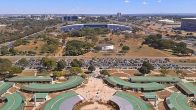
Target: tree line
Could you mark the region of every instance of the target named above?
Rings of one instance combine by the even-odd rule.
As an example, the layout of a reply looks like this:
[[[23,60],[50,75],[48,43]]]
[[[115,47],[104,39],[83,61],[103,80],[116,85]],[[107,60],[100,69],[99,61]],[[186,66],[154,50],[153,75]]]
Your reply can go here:
[[[40,31],[44,30],[46,27],[55,25],[59,23],[61,23],[61,21],[59,20],[53,19],[55,20],[50,20],[46,21],[42,20],[22,19],[24,20],[14,20],[12,21],[10,20],[5,23],[9,24],[6,28],[7,31],[4,31],[0,32],[0,43],[4,43],[19,39],[32,34]],[[8,30],[15,30],[14,32],[10,31]]]
[[[85,42],[77,40],[71,40],[73,41],[68,41],[64,50],[64,55],[67,56],[77,56],[82,55],[90,51],[90,50],[93,46],[93,45],[87,42]]]
[[[171,49],[173,53],[173,54],[178,55],[191,55],[195,52],[194,51],[188,48],[187,49],[187,44],[183,42],[180,42],[178,43],[172,40],[168,39],[162,39],[162,35],[157,34],[159,35],[150,35],[146,37],[144,42],[142,43],[145,44],[146,44],[156,49],[162,49],[160,50],[167,49]]]

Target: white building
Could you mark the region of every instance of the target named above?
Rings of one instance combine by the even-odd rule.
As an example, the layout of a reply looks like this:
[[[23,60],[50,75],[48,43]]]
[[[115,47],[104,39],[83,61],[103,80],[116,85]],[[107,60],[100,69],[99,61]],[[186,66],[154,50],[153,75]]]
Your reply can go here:
[[[188,31],[196,31],[196,18],[182,18],[181,27],[181,29]]]
[[[159,22],[166,23],[167,24],[171,24],[175,23],[175,21],[167,19],[161,19],[163,20],[159,20]]]
[[[114,49],[114,45],[110,44],[100,44],[96,46],[101,49],[103,51],[115,50]]]

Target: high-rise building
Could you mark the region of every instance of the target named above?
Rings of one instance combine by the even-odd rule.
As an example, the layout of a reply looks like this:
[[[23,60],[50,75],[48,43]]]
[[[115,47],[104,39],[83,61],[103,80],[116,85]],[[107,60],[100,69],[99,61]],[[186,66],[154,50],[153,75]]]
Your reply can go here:
[[[117,19],[119,19],[123,16],[122,15],[119,11],[117,14]]]
[[[196,18],[182,18],[181,27],[182,30],[191,31],[196,31]]]
[[[78,16],[64,16],[62,19],[62,21],[77,21],[78,20]]]

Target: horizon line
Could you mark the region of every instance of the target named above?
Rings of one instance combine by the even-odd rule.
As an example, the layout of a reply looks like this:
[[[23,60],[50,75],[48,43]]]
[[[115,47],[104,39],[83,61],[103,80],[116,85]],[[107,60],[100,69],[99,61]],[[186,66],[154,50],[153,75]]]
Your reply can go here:
[[[102,13],[93,13],[95,14],[91,13],[75,13],[71,14],[65,13],[5,13],[7,14],[0,13],[0,15],[115,15],[118,13],[110,13],[106,14]],[[185,15],[191,15],[189,14],[193,15],[196,15],[196,13],[122,13],[122,15],[167,15],[165,14],[171,15],[175,14],[180,15],[184,14]]]

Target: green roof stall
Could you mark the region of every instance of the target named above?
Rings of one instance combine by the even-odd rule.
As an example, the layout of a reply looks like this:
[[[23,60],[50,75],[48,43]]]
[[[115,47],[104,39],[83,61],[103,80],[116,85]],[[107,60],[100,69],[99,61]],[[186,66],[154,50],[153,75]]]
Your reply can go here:
[[[144,94],[144,96],[143,96],[145,100],[156,100],[158,98],[155,92],[147,92],[142,94]]]
[[[8,82],[23,83],[39,83],[37,82],[44,83],[42,82],[46,83],[44,82],[49,83],[53,81],[53,79],[51,77],[47,76],[16,76],[18,77],[8,78],[4,80]]]
[[[152,109],[149,105],[139,98],[128,93],[124,92],[117,91],[110,100],[118,105],[119,109],[120,110],[152,110]]]
[[[191,83],[187,83],[182,82],[178,83],[177,82],[176,87],[181,91],[183,91],[181,92],[188,96],[193,97],[195,94],[196,96],[196,86]]]
[[[131,83],[127,81],[121,79],[118,77],[113,76],[105,78],[105,82],[110,85],[113,86],[119,87],[123,89],[130,89],[134,90],[147,91],[156,91],[164,89],[165,86],[161,84],[155,82],[149,83]]]
[[[14,83],[8,82],[4,82],[0,83],[0,96],[6,92],[6,91],[14,85]]]
[[[166,77],[152,76],[132,76],[134,77],[130,77],[129,80],[130,82],[137,83],[149,83],[153,82],[162,83],[177,83],[181,81],[181,79],[177,77]]]
[[[21,90],[26,91],[40,93],[55,92],[69,89],[73,88],[81,84],[83,84],[81,83],[85,80],[82,77],[78,76],[72,76],[66,81],[61,83],[51,84],[44,84],[32,83],[27,85],[27,84],[22,86]]]
[[[73,110],[73,109],[75,105],[76,104],[83,100],[83,97],[82,97],[76,93],[72,91],[68,91],[70,92],[66,92],[59,95],[53,98],[45,104],[44,108],[42,109],[45,110]]]
[[[165,99],[165,102],[167,106],[167,109],[172,110],[192,110],[190,106],[189,108],[188,102],[187,104],[188,101],[186,96],[180,93],[174,93],[176,92],[173,93],[168,97]]]
[[[0,109],[1,110],[23,110],[24,109],[25,101],[24,97],[22,96],[20,92],[16,92],[10,95],[6,96],[6,101],[4,105],[3,103],[3,105]]]

